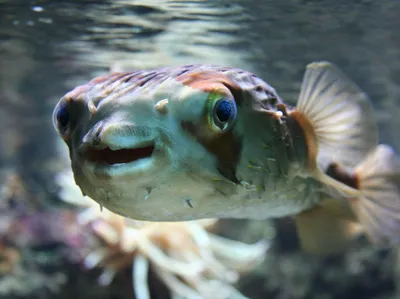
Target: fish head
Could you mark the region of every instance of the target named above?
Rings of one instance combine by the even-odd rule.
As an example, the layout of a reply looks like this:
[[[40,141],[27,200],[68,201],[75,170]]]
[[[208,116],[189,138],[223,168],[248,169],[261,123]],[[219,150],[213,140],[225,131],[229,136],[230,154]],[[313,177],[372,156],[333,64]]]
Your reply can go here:
[[[260,128],[260,120],[271,119],[271,115],[266,115],[257,97],[246,91],[232,77],[220,71],[191,67],[179,69],[166,69],[150,72],[117,73],[97,78],[71,91],[61,98],[54,111],[53,118],[56,129],[68,146],[75,180],[82,192],[110,210],[127,217],[144,220],[182,220],[229,216],[229,210],[240,210],[240,202],[229,205],[229,198],[235,194],[240,181],[240,170],[247,161],[243,160],[243,154],[251,156],[251,143],[257,140],[257,133],[266,130]]]

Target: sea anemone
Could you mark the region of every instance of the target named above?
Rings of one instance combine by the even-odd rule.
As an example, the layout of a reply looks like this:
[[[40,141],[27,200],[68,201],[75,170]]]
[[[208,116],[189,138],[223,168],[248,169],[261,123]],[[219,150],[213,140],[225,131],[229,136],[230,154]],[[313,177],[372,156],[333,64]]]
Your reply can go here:
[[[137,221],[120,216],[104,208],[100,208],[92,199],[82,196],[79,189],[75,184],[70,173],[59,173],[57,181],[61,187],[60,196],[64,201],[81,205],[83,209],[77,218],[79,224],[90,229],[95,236],[101,240],[100,245],[86,253],[83,262],[84,266],[89,269],[102,266],[103,271],[99,278],[99,282],[104,285],[109,284],[118,272],[133,264],[132,271],[133,287],[136,299],[150,299],[148,281],[149,266],[169,289],[173,298],[231,298],[247,298],[232,286],[238,281],[240,273],[249,271],[261,263],[268,247],[268,242],[262,240],[254,244],[247,244],[218,236],[208,231],[218,220],[210,219],[181,222],[155,222]]]

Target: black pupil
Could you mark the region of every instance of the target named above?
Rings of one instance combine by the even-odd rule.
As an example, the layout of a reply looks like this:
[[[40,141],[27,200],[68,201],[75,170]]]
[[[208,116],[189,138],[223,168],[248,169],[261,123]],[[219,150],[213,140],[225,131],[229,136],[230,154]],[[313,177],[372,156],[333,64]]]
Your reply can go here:
[[[221,122],[226,122],[230,119],[232,112],[232,104],[227,100],[221,100],[218,104],[216,110],[216,115]]]
[[[69,120],[69,114],[67,105],[62,105],[59,109],[57,113],[57,120],[59,124],[60,128],[64,129],[67,127]]]

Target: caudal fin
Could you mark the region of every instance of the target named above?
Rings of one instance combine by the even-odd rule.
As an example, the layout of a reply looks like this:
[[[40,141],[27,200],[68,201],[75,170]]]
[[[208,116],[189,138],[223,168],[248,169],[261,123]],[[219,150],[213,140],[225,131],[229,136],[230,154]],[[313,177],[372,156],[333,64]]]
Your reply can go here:
[[[372,241],[379,244],[391,244],[400,242],[400,159],[388,145],[378,145],[377,126],[374,119],[374,114],[367,96],[358,86],[336,67],[328,62],[315,62],[308,65],[304,76],[297,108],[289,112],[291,117],[302,127],[308,151],[308,173],[327,186],[332,197],[349,199],[352,208],[357,219]],[[320,216],[320,212],[313,211],[306,215],[306,222],[299,217],[300,227],[311,227],[318,222],[310,220],[310,216],[327,226],[324,230],[342,230],[343,239],[347,238],[347,224],[337,223],[333,225],[325,223],[329,218]],[[332,212],[326,208],[320,210]],[[322,229],[322,224],[317,227]],[[335,215],[330,218],[335,219]]]
[[[367,234],[373,242],[384,245],[395,244],[400,242],[400,160],[391,147],[384,145],[380,145],[374,150],[367,157],[355,170],[355,177],[358,181],[358,188],[362,196],[353,200],[352,203],[353,208]]]

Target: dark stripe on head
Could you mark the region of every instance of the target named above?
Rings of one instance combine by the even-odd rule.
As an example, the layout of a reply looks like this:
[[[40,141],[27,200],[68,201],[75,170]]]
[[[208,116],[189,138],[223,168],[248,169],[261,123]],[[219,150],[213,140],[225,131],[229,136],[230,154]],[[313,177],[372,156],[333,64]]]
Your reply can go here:
[[[188,121],[181,121],[182,128],[191,135],[210,153],[217,159],[217,168],[221,175],[238,185],[239,182],[236,176],[236,169],[241,157],[242,147],[242,140],[234,134],[232,128],[226,131],[220,132],[214,132],[210,131],[208,121],[208,115],[205,114],[199,123],[195,123]],[[218,69],[206,70],[193,68],[191,71],[184,72],[177,76],[176,80],[184,85],[200,90],[207,93],[213,93],[218,92],[223,93],[230,92],[239,107],[242,103],[243,97],[240,85]]]
[[[203,133],[205,129],[202,124],[196,125],[189,121],[182,121],[181,124],[182,128],[191,135],[210,153],[216,157],[217,161],[217,168],[221,175],[222,175],[231,181],[237,184],[240,183],[236,177],[236,169],[241,157],[242,145],[242,140],[234,135],[232,130],[219,134],[210,137]]]
[[[217,159],[217,168],[221,175],[238,185],[239,182],[236,176],[236,169],[241,157],[242,149],[242,139],[235,135],[232,129],[222,132],[211,132],[207,120],[207,115],[204,115],[202,121],[196,124],[189,121],[181,121],[182,128],[191,135],[210,153]],[[217,68],[208,69],[197,69],[194,67],[190,71],[182,73],[175,79],[184,85],[200,90],[207,93],[220,92],[228,89],[236,102],[237,106],[241,106],[243,99],[242,91],[239,84],[237,83]]]

